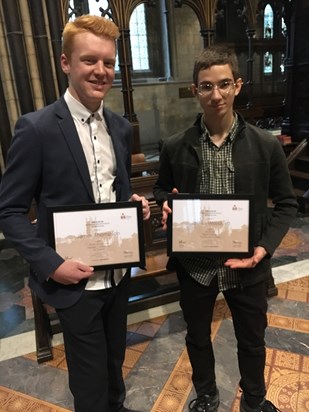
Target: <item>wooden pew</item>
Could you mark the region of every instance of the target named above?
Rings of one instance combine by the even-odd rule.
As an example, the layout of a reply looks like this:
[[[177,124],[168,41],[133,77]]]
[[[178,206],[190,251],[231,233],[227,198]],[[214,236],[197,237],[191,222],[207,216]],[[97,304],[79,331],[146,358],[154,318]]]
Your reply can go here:
[[[151,200],[154,198],[153,195],[153,187],[157,179],[157,175],[153,174],[153,175],[140,176],[134,177],[131,178],[131,183],[132,193],[137,193],[138,195],[145,196],[146,200]]]
[[[158,173],[159,165],[159,161],[143,161],[145,162],[133,163],[132,162],[131,173],[131,177],[144,175],[149,175],[156,174]]]

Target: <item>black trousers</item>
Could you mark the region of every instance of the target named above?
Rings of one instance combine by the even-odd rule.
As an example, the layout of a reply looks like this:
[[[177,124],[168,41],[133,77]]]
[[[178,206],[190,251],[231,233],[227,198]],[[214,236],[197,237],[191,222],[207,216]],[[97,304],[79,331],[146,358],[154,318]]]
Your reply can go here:
[[[62,327],[69,375],[69,385],[74,398],[75,412],[116,412],[122,407],[125,397],[125,388],[122,373],[122,365],[124,360],[126,344],[127,308],[129,292],[129,274],[126,274],[118,286],[103,290],[93,291],[84,291],[82,297],[74,306],[57,311]]]
[[[264,376],[265,358],[265,331],[267,324],[267,301],[266,296],[267,282],[261,282],[243,290],[238,288],[224,291],[224,296],[231,312],[237,344],[238,364],[241,378],[240,385],[248,402],[255,406],[262,401],[266,393]],[[216,298],[219,292],[217,278],[216,276],[209,286],[203,286],[196,281],[178,264],[177,273],[180,284],[180,303],[187,326],[186,344],[193,372],[192,379],[197,395],[212,394],[216,392],[215,362],[213,348],[211,340],[211,325]]]

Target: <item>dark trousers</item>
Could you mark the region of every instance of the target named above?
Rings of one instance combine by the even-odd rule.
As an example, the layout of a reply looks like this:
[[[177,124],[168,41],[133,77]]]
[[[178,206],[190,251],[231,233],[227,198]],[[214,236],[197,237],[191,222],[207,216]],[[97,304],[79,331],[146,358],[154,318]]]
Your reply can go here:
[[[224,297],[231,311],[235,334],[237,341],[237,348],[238,362],[241,379],[240,384],[246,398],[250,404],[257,404],[262,401],[266,393],[264,377],[265,357],[265,343],[264,339],[267,322],[267,301],[266,296],[267,282],[262,282],[243,289],[237,288],[224,291]],[[182,267],[178,265],[177,273],[180,284],[180,303],[187,326],[186,344],[193,372],[192,379],[197,395],[212,394],[216,392],[215,362],[213,348],[211,340],[211,324],[215,302],[219,292],[218,288],[217,277],[214,278],[209,287],[200,284],[187,274]]]
[[[74,398],[75,412],[116,412],[122,407],[125,397],[125,388],[122,373],[122,365],[124,360],[126,344],[127,307],[129,291],[129,274],[126,274],[118,286],[103,290],[93,291],[84,291],[82,297],[74,306],[57,311],[62,327],[69,374],[69,385]]]

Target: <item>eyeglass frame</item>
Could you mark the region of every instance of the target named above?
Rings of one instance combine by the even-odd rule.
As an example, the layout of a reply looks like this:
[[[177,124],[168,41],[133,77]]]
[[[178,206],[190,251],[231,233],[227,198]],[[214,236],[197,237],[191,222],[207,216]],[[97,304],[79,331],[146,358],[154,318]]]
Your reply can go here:
[[[235,81],[232,80],[227,78],[222,80],[215,84],[211,83],[212,82],[205,81],[196,86],[196,90],[199,95],[203,97],[208,96],[210,96],[213,92],[213,91],[217,89],[221,95],[228,95],[231,89],[231,86],[236,86],[239,81],[241,81],[241,77]],[[203,85],[207,85],[211,85],[211,89],[203,92],[201,92],[200,87]],[[228,83],[228,88],[229,89],[225,90],[220,89],[220,84],[224,84],[222,83]]]

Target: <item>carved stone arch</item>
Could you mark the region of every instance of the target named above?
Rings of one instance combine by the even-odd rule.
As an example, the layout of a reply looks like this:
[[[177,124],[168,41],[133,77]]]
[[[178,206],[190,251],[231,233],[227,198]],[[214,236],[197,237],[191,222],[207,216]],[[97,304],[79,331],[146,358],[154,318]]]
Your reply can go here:
[[[257,0],[257,6],[256,8],[258,12],[262,11],[264,10],[266,5],[269,4],[270,4],[273,9],[274,14],[278,15],[279,17],[282,13],[284,5],[282,0]],[[249,1],[251,0],[247,0],[245,1]]]
[[[256,12],[257,20],[262,20],[264,15],[264,11],[267,4],[269,4],[272,8],[274,15],[275,19],[280,19],[283,17],[284,11],[284,5],[282,1],[274,0],[258,0],[257,3]]]
[[[244,0],[245,16],[247,23],[247,25],[249,29],[256,29],[257,21],[257,12],[259,0]]]
[[[144,3],[150,7],[155,6],[156,1],[152,0],[128,0],[124,2],[123,0],[108,0],[109,6],[107,9],[99,8],[103,16],[108,15],[115,23],[119,28],[124,29],[129,29],[130,22],[130,18],[133,12],[137,6]]]
[[[256,25],[257,15],[257,8],[259,0],[233,0],[233,2],[236,8],[238,17],[244,20],[248,29],[255,29]]]
[[[204,40],[204,47],[209,46],[213,41],[215,23],[216,15],[216,7],[219,0],[175,0],[175,7],[180,7],[184,4],[188,5],[196,14],[199,21],[201,30],[201,34]]]

